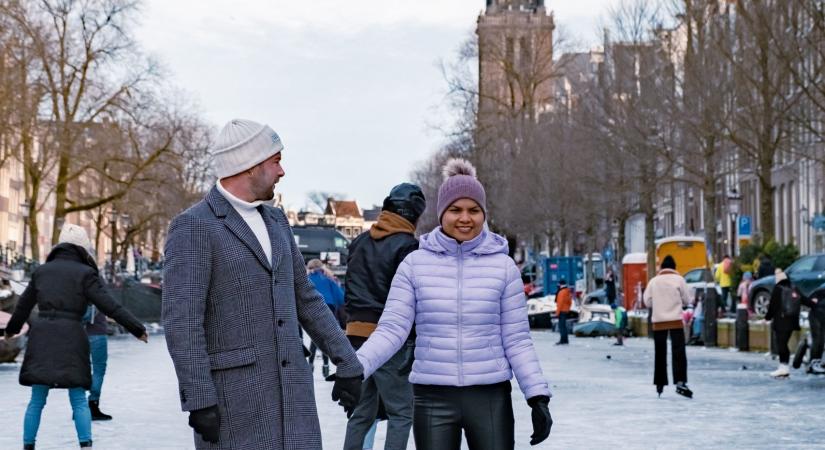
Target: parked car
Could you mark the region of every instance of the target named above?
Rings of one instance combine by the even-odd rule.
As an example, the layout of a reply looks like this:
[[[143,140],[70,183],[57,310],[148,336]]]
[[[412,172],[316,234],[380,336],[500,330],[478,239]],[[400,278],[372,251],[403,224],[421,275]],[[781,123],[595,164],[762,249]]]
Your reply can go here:
[[[691,299],[696,298],[696,293],[697,289],[701,291],[705,289],[714,289],[717,294],[717,298],[721,298],[722,293],[720,287],[716,284],[713,276],[710,270],[706,268],[699,268],[688,271],[684,276],[687,285],[690,290],[689,294]]]
[[[803,295],[809,295],[821,285],[825,282],[825,254],[816,254],[803,256],[798,259],[787,268],[785,272],[793,284],[801,291]],[[756,313],[762,315],[766,314],[767,312],[771,292],[775,284],[775,280],[773,275],[755,280],[750,287],[749,296],[750,308]]]

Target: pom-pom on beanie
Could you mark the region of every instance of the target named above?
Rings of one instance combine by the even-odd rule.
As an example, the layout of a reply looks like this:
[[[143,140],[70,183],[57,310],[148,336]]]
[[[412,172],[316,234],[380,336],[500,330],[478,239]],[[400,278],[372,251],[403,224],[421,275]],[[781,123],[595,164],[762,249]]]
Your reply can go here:
[[[437,211],[439,222],[447,208],[456,201],[463,198],[468,198],[475,201],[482,209],[486,217],[487,213],[486,204],[486,194],[484,188],[476,177],[476,169],[469,161],[459,158],[454,158],[447,161],[443,169],[444,180],[439,189],[437,204]]]

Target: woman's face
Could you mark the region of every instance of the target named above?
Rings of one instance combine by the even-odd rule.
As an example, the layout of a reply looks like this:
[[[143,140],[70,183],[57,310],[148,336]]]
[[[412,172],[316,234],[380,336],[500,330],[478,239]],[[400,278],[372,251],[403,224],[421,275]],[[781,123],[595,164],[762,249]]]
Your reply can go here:
[[[463,198],[456,201],[449,206],[444,213],[441,220],[442,229],[447,235],[460,242],[471,240],[479,235],[483,229],[484,217],[484,213],[481,207],[473,200],[467,198]]]

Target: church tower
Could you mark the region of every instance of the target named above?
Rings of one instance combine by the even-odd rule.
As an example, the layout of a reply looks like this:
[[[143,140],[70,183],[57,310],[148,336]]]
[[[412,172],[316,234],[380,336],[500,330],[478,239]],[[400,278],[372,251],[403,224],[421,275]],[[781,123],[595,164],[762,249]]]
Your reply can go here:
[[[486,9],[478,16],[477,27],[479,58],[479,108],[480,118],[503,114],[526,115],[534,119],[549,108],[553,93],[553,34],[555,27],[553,14],[547,11],[544,0],[486,0]]]

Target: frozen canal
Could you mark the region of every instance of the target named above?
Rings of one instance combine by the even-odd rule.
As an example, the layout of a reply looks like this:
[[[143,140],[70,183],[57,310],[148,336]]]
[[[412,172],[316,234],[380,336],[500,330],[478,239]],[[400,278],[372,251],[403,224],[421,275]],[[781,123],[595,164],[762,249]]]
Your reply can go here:
[[[766,375],[776,364],[762,354],[742,354],[724,350],[689,347],[689,383],[696,395],[692,401],[676,395],[671,385],[658,400],[652,382],[652,341],[643,338],[626,340],[626,348],[612,347],[612,340],[571,338],[570,347],[556,347],[557,334],[536,331],[533,336],[555,396],[550,405],[555,422],[550,439],[537,447],[528,446],[531,432],[530,411],[518,389],[513,391],[516,416],[516,448],[645,448],[825,448],[825,379],[794,372],[790,380],[773,380]],[[103,391],[101,409],[115,417],[111,422],[94,422],[93,430],[96,449],[193,449],[186,415],[180,412],[173,369],[161,335],[152,335],[148,346],[126,336],[111,339],[109,367]],[[0,450],[22,448],[22,419],[30,391],[16,383],[20,364],[1,364],[0,369]],[[51,392],[37,442],[37,449],[77,448],[66,391]],[[316,367],[316,393],[325,449],[341,449],[346,420],[343,411],[330,401],[331,383],[322,381],[319,363]],[[375,449],[381,449],[386,425],[380,426]]]

